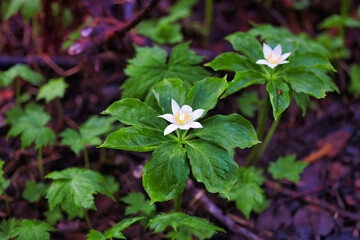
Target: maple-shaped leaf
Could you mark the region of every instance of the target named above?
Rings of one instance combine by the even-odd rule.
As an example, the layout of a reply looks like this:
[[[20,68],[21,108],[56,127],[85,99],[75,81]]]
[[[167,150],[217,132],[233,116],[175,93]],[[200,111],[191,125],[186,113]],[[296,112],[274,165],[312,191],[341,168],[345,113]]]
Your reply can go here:
[[[155,205],[150,205],[151,201],[146,199],[145,198],[144,194],[140,192],[134,192],[130,193],[126,196],[122,198],[121,197],[121,201],[129,205],[129,206],[126,207],[125,211],[125,215],[136,214],[139,212],[146,216],[150,216],[152,213],[156,211]]]
[[[84,209],[91,209],[96,210],[94,203],[94,199],[93,195],[96,194],[101,193],[106,195],[114,200],[113,196],[109,193],[107,188],[103,186],[107,183],[107,181],[104,176],[97,172],[87,169],[73,168],[69,168],[62,171],[54,171],[45,177],[54,180],[48,188],[46,196],[48,200],[50,210],[52,210],[55,206],[60,205],[63,210],[68,213],[70,218],[73,218],[77,216],[82,217]]]
[[[57,98],[63,98],[65,91],[68,86],[63,77],[55,79],[50,79],[48,83],[40,87],[39,92],[36,99],[38,100],[43,99],[45,99],[46,103],[48,103],[53,100]]]
[[[8,131],[7,137],[15,137],[21,134],[21,148],[23,149],[30,146],[31,144],[35,142],[35,150],[46,145],[52,145],[56,138],[55,133],[49,128],[44,126],[50,121],[51,117],[48,113],[44,112],[43,107],[30,102],[24,109],[16,107],[9,109],[6,113],[7,117],[6,122],[12,125],[9,132]]]
[[[103,233],[100,232],[95,230],[90,230],[90,231],[86,236],[88,237],[87,240],[104,240],[116,238],[125,239],[127,238],[120,232],[137,221],[142,219],[142,217],[136,217],[134,218],[126,218],[112,227],[108,229]]]
[[[23,191],[22,196],[30,202],[32,203],[37,201],[43,196],[45,196],[47,187],[45,184],[41,183],[37,183],[33,180],[30,180],[26,182],[25,190]]]
[[[1,221],[0,228],[0,240],[6,240],[10,239],[9,234],[12,229],[14,229],[17,224],[18,220],[15,219],[15,218],[12,218],[8,219],[4,219]]]
[[[59,135],[62,137],[61,145],[67,145],[71,146],[71,150],[78,155],[86,146],[86,144],[92,146],[96,146],[102,143],[100,136],[107,133],[113,129],[113,123],[117,120],[111,117],[104,117],[92,116],[84,123],[79,127],[79,131],[73,130],[75,129],[68,128]]]
[[[189,42],[180,44],[173,48],[172,52],[169,58],[167,52],[163,49],[157,46],[151,47],[136,47],[136,54],[135,58],[129,60],[125,72],[129,77],[121,87],[123,90],[122,97],[127,98],[131,97],[138,98],[144,98],[150,89],[155,83],[159,82],[165,78],[178,78],[182,80],[187,84],[191,84],[210,75],[202,66],[195,66],[202,61],[203,56],[195,55],[194,51],[189,50]]]
[[[5,163],[1,158],[0,161],[0,196],[2,195],[5,190],[6,190],[9,185],[10,185],[11,181],[10,179],[6,180],[3,175],[4,175],[3,167]]]
[[[32,220],[24,219],[19,221],[16,227],[10,231],[9,236],[12,238],[16,237],[17,240],[49,240],[50,236],[49,231],[56,231],[56,229],[51,226],[47,223],[37,220]]]
[[[176,232],[180,228],[185,228],[192,233],[190,235],[194,235],[201,239],[209,238],[213,236],[217,231],[221,231],[225,232],[223,229],[213,225],[211,223],[204,219],[187,215],[183,213],[177,212],[171,212],[166,214],[164,213],[157,216],[149,221],[148,228],[154,229],[153,233],[163,232],[170,225]]]
[[[27,65],[17,64],[5,71],[0,74],[0,86],[8,86],[12,84],[16,77],[18,77],[36,86],[38,86],[44,81],[44,77],[40,74],[33,70],[28,66]]]
[[[257,211],[257,210],[261,211],[268,206],[268,202],[263,191],[260,187],[266,179],[262,175],[262,170],[252,167],[245,168],[240,166],[238,173],[238,182],[234,185],[229,194],[230,200],[235,201],[237,206],[243,213],[248,219],[250,215],[250,212],[254,210]]]
[[[295,153],[284,157],[279,157],[276,162],[271,162],[267,172],[271,173],[273,178],[276,179],[286,179],[293,182],[298,183],[300,179],[300,175],[303,171],[307,165],[308,164],[301,161],[295,161],[296,157]]]

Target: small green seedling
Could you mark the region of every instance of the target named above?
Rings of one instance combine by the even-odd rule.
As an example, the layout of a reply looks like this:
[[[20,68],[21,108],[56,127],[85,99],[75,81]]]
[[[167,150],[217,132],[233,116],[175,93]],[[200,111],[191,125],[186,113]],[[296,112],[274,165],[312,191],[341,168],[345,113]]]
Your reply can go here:
[[[139,192],[134,192],[130,193],[126,196],[120,199],[123,202],[129,205],[130,206],[126,206],[125,211],[125,215],[137,214],[140,213],[140,216],[144,218],[141,221],[142,225],[146,225],[150,218],[154,217],[156,213],[156,208],[154,204],[151,204],[150,200],[145,199],[145,195],[143,193]]]
[[[48,103],[55,99],[56,99],[57,103],[58,113],[59,116],[62,120],[63,116],[62,105],[60,99],[64,97],[65,91],[68,86],[63,77],[62,77],[54,79],[50,79],[49,82],[44,85],[40,87],[39,92],[36,98],[38,100],[45,99],[46,103]]]
[[[263,190],[262,191],[261,185],[264,183],[265,179],[262,174],[262,169],[258,169],[252,166],[247,168],[239,167],[238,176],[238,180],[229,193],[229,197],[231,201],[235,201],[238,209],[241,210],[248,220],[250,216],[251,211],[262,212],[269,205],[269,201],[267,200]]]
[[[9,216],[11,214],[11,210],[9,201],[8,196],[6,192],[6,190],[9,186],[11,184],[11,180],[6,180],[4,177],[4,172],[3,167],[5,163],[1,158],[0,161],[0,196],[4,196],[5,203],[6,205],[6,209]]]
[[[3,72],[0,72],[0,87],[3,86],[7,87],[11,85],[14,81],[15,79],[15,86],[16,100],[17,106],[20,106],[20,79],[22,79],[32,84],[33,85],[38,86],[44,81],[44,77],[40,74],[33,70],[28,66],[26,65],[18,64],[13,66],[7,70]]]
[[[159,44],[174,44],[182,41],[183,37],[181,31],[181,24],[178,23],[179,20],[189,17],[191,13],[191,9],[193,5],[198,1],[196,0],[178,0],[176,4],[169,8],[169,15],[158,19],[154,19],[142,21],[137,27],[137,33],[141,35],[145,36],[151,39],[155,42]]]
[[[42,106],[37,105],[33,103],[30,103],[23,109],[19,107],[15,107],[10,109],[6,112],[7,117],[5,122],[12,125],[7,135],[7,138],[11,137],[15,137],[21,134],[21,148],[23,149],[35,143],[35,149],[38,150],[38,156],[40,177],[43,182],[44,175],[43,171],[42,154],[42,147],[49,145],[53,145],[56,138],[55,133],[49,128],[45,125],[51,120],[51,116],[45,112]]]
[[[285,157],[279,157],[276,162],[271,162],[267,172],[271,173],[272,177],[277,180],[286,179],[293,182],[298,183],[300,179],[300,175],[303,171],[307,165],[308,164],[301,161],[295,161],[296,156],[297,155],[293,154],[292,155],[288,155]]]
[[[211,238],[217,231],[225,232],[225,230],[213,225],[209,222],[205,220],[200,218],[187,215],[183,213],[177,212],[172,212],[165,214],[166,213],[161,214],[150,220],[147,227],[154,230],[153,233],[163,232],[170,225],[175,232],[168,233],[168,237],[175,239],[192,239],[191,236],[195,236],[201,239]],[[179,235],[182,237],[180,238]]]
[[[129,226],[142,219],[142,217],[137,217],[133,218],[126,218],[121,221],[114,226],[108,229],[103,233],[100,232],[95,230],[90,230],[90,232],[86,235],[87,239],[88,240],[108,240],[108,239],[112,240],[113,238],[126,239],[126,238],[121,231],[128,227]]]
[[[16,221],[16,225],[10,232],[8,236],[11,238],[16,238],[16,240],[50,240],[50,236],[49,231],[56,231],[56,229],[51,226],[47,223],[38,220],[34,220],[22,219],[23,220],[18,220]]]
[[[88,154],[86,146],[96,146],[100,145],[102,141],[100,137],[113,129],[113,124],[116,120],[110,117],[105,117],[91,116],[88,120],[79,127],[79,131],[73,130],[75,129],[68,128],[59,135],[62,137],[61,145],[67,145],[71,146],[71,150],[77,155],[82,151],[84,151],[85,168],[90,168]]]
[[[109,135],[101,147],[143,152],[153,151],[150,160],[144,165],[142,178],[144,187],[151,199],[151,203],[158,201],[166,201],[175,198],[175,210],[180,208],[180,198],[190,174],[190,168],[196,180],[204,183],[207,190],[213,193],[222,193],[227,195],[237,178],[238,165],[233,161],[232,156],[228,150],[237,147],[243,148],[250,147],[259,142],[254,129],[250,122],[237,114],[214,116],[200,123],[195,120],[204,116],[210,110],[216,106],[218,99],[228,86],[225,78],[206,78],[201,81],[197,81],[187,94],[183,82],[178,79],[166,79],[158,83],[152,88],[153,100],[146,103],[134,98],[126,98],[114,103],[103,112],[109,114],[122,123],[130,126],[121,129]],[[190,128],[194,129],[187,135]],[[171,122],[169,126],[165,121]]]
[[[69,168],[62,171],[55,171],[47,175],[46,178],[52,179],[53,181],[47,190],[46,197],[48,200],[50,210],[59,205],[68,215],[70,219],[77,217],[84,217],[90,229],[91,225],[86,210],[90,209],[96,210],[93,195],[99,193],[104,194],[114,200],[108,185],[109,181],[99,173],[88,169],[73,168]]]
[[[18,222],[19,221],[14,218],[11,218],[7,219],[3,219],[0,224],[0,239],[3,240],[10,240],[9,233],[10,233],[12,229],[14,229]]]
[[[352,64],[350,67],[350,74],[349,72],[350,78],[350,83],[348,87],[348,91],[352,94],[357,98],[359,98],[360,96],[360,65]]]
[[[195,66],[203,60],[203,56],[195,55],[195,51],[189,50],[189,42],[180,44],[173,48],[171,55],[169,57],[165,50],[157,46],[151,47],[135,47],[136,53],[135,58],[129,60],[125,72],[129,77],[121,87],[124,90],[122,94],[122,98],[145,98],[152,86],[166,78],[180,78],[189,88],[195,81],[200,80],[210,75],[202,66]]]
[[[30,202],[33,203],[39,201],[39,199],[43,196],[45,196],[47,187],[45,184],[41,183],[36,183],[36,181],[32,180],[30,180],[26,182],[25,190],[23,191],[22,196],[24,198]]]

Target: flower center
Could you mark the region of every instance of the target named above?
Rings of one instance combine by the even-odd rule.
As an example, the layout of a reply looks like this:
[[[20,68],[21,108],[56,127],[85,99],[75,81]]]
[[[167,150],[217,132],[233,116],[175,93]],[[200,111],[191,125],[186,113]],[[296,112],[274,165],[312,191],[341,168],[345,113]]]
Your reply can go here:
[[[189,120],[190,116],[191,117],[190,113],[188,116],[187,113],[188,112],[181,113],[179,112],[175,115],[174,115],[176,122],[180,125],[185,125]]]
[[[270,53],[268,58],[265,59],[272,64],[275,64],[279,62],[280,61],[280,57],[278,57],[277,53],[273,53],[275,54],[273,55]]]

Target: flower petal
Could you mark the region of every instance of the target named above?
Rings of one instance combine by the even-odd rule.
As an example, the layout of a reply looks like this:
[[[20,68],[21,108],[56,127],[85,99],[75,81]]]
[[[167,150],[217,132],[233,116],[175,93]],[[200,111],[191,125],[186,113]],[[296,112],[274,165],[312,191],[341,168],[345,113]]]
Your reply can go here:
[[[171,105],[172,107],[173,115],[176,115],[180,110],[180,108],[177,102],[173,99],[172,100]]]
[[[268,61],[264,59],[259,59],[261,60],[257,60],[256,63],[257,64],[265,64],[266,65],[270,63]]]
[[[201,117],[205,111],[204,109],[198,109],[194,111],[189,119],[188,123],[189,122],[192,122],[197,119]]]
[[[191,128],[203,128],[203,126],[198,122],[192,122],[190,125],[189,123],[190,127]]]
[[[281,62],[286,59],[291,55],[291,52],[287,52],[289,53],[284,53],[281,57],[280,62]]]
[[[178,128],[179,128],[179,126],[175,124],[171,124],[167,126],[164,131],[164,135],[166,135],[174,131]]]
[[[268,63],[267,65],[271,68],[272,68],[272,69],[276,67],[279,63],[275,63],[275,64]]]
[[[178,125],[178,128],[182,130],[189,130],[191,126],[192,125],[188,123],[184,125]]]
[[[268,58],[269,58],[269,56],[272,52],[271,46],[270,48],[267,44],[263,43],[263,51],[265,59]]]
[[[175,123],[176,123],[176,122],[175,118],[173,114],[164,114],[157,117],[160,117],[168,121],[168,122]]]
[[[183,105],[180,110],[182,113],[187,112],[187,114],[191,114],[193,110],[189,105]]]
[[[282,52],[282,49],[280,44],[279,44],[274,48],[273,53],[276,53],[277,56],[280,57]]]
[[[282,61],[277,64],[285,64],[289,62],[290,61]]]

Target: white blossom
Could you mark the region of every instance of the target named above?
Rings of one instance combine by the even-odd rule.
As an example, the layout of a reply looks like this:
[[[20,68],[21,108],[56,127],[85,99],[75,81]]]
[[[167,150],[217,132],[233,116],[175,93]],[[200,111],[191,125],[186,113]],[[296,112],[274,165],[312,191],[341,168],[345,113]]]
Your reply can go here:
[[[272,69],[278,65],[288,63],[288,61],[284,61],[290,56],[291,53],[290,52],[282,54],[282,49],[280,44],[279,44],[273,49],[266,44],[264,42],[263,47],[263,51],[265,59],[261,59],[256,62],[258,64],[268,65]]]
[[[178,104],[175,100],[172,99],[171,105],[173,114],[166,114],[158,116],[159,117],[163,118],[172,124],[166,127],[164,131],[164,135],[166,135],[176,130],[177,129],[187,130],[191,128],[202,128],[203,126],[198,122],[194,122],[194,121],[202,116],[205,110],[203,109],[198,109],[194,111],[193,110],[189,105],[184,105],[180,108]]]

